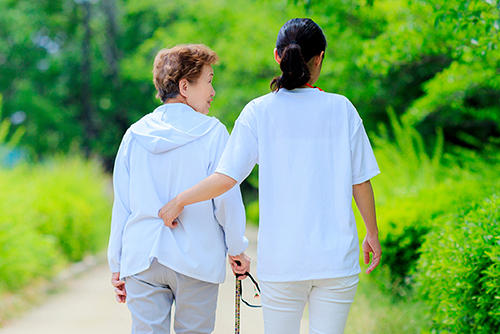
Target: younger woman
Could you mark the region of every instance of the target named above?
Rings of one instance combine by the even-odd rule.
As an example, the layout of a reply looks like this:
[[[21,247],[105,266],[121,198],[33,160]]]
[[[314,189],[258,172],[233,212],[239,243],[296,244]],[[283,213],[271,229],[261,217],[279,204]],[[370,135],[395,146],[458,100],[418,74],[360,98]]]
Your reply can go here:
[[[358,237],[351,203],[353,195],[368,230],[363,245],[365,263],[369,262],[369,252],[373,253],[373,260],[366,273],[370,272],[379,264],[381,252],[376,221],[373,191],[369,179],[380,173],[361,119],[351,102],[343,96],[324,92],[313,86],[319,76],[326,46],[326,39],[320,27],[310,19],[291,19],[280,29],[273,55],[283,73],[271,82],[273,92],[248,103],[237,120],[230,139],[215,173],[194,187],[180,194],[162,208],[159,215],[167,226],[173,226],[172,221],[187,205],[218,196],[242,181],[248,176],[255,164],[259,163],[259,199],[260,217],[258,243],[258,275],[261,285],[265,332],[269,334],[298,334],[304,306],[309,303],[310,333],[343,333],[348,313],[356,291],[360,271]]]

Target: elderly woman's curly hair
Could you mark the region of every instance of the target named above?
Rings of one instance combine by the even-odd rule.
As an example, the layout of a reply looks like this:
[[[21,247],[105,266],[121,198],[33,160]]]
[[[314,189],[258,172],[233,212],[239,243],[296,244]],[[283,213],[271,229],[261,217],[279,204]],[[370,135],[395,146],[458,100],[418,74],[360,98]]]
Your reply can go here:
[[[180,80],[185,79],[191,82],[196,82],[200,76],[204,65],[212,65],[218,62],[219,58],[216,53],[206,46],[202,44],[189,44],[185,45],[178,45],[169,49],[162,49],[155,58],[153,73],[153,81],[158,92],[156,96],[165,104],[168,99],[175,98],[179,93],[179,84]]]

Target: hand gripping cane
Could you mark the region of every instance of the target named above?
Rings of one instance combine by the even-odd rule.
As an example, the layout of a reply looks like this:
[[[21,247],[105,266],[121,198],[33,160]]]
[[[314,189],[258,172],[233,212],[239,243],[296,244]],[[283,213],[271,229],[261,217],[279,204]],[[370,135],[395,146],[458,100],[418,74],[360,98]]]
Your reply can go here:
[[[242,298],[242,281],[237,278],[244,275],[250,277],[256,288],[260,294],[260,289],[258,284],[249,272],[244,273],[246,274],[236,274],[235,305],[235,334],[240,334],[240,301],[243,301],[248,307],[258,308],[263,306],[257,305],[252,305],[250,304]],[[235,261],[239,267],[241,265],[240,261]],[[258,294],[255,295],[258,296]]]

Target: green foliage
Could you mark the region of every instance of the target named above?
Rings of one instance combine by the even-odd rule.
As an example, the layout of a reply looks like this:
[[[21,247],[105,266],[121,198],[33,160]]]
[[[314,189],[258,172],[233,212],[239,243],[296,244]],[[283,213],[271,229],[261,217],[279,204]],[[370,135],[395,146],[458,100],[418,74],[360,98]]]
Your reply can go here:
[[[371,134],[370,138],[375,145],[374,151],[382,173],[372,180],[376,198],[378,223],[383,252],[381,265],[368,276],[361,275],[358,298],[352,307],[349,319],[354,325],[347,325],[346,333],[421,333],[430,328],[430,318],[434,313],[429,309],[441,300],[440,291],[436,291],[432,296],[428,296],[431,306],[427,306],[420,301],[416,282],[422,270],[418,262],[421,257],[438,260],[445,256],[447,246],[437,242],[447,237],[444,233],[434,237],[431,242],[427,236],[451,214],[458,212],[464,207],[500,191],[498,162],[499,156],[494,150],[487,155],[464,149],[448,148],[448,153],[443,153],[443,139],[437,130],[437,139],[432,150],[425,149],[422,137],[407,120],[400,121],[389,109],[390,129],[381,128],[380,135]],[[359,213],[355,210],[359,233],[362,237],[366,233]],[[425,242],[439,249],[441,253],[429,253],[427,248],[421,246]],[[474,239],[477,244],[484,244],[483,236],[475,235],[467,238]],[[456,265],[451,258],[441,269],[446,270]],[[443,282],[443,289],[452,289],[454,282]],[[484,309],[479,311],[483,317],[488,314]],[[427,281],[424,286],[430,286],[436,283]],[[457,330],[450,333],[474,332]],[[498,230],[498,223],[492,220],[489,224],[496,224]],[[490,235],[500,235],[494,233],[490,231]]]
[[[0,252],[2,256],[0,263],[0,293],[7,291],[15,291],[21,289],[33,281],[40,278],[50,278],[54,273],[55,269],[64,261],[61,255],[57,253],[54,240],[49,236],[40,235],[28,226],[13,221],[12,218],[2,215],[2,222],[0,225],[0,245],[2,245]]]
[[[152,60],[160,49],[186,43],[205,43],[218,53],[221,59],[220,66],[215,67],[214,87],[217,92],[211,112],[224,120],[227,125],[231,126],[244,105],[250,100],[269,91],[269,83],[277,70],[272,53],[277,32],[282,24],[291,16],[300,15],[298,11],[279,3],[262,1],[258,4],[246,1],[207,1],[197,0],[183,3],[166,5],[158,2],[132,1],[127,2],[126,10],[133,16],[145,11],[154,11],[160,18],[168,18],[175,14],[175,20],[170,20],[165,25],[160,26],[143,40],[141,40],[136,52],[126,56],[122,62],[124,76],[131,81],[138,82],[151,81]],[[145,111],[141,109],[137,115],[142,115]],[[152,89],[150,95],[155,95]],[[134,30],[129,34],[135,34]]]
[[[499,170],[495,167],[498,156],[491,161],[471,151],[460,150],[452,154],[443,154],[443,136],[438,129],[437,139],[431,154],[427,153],[422,136],[406,121],[399,122],[393,111],[389,110],[389,116],[394,140],[390,138],[387,130],[382,126],[379,137],[373,134],[370,137],[375,145],[375,154],[382,173],[372,180],[377,202],[377,215],[381,241],[384,252],[381,267],[371,274],[383,290],[397,297],[407,297],[414,282],[417,261],[420,255],[420,247],[426,234],[431,228],[429,222],[437,217],[456,211],[471,202],[483,198],[500,189],[497,179]],[[359,234],[364,236],[364,227],[358,214],[357,217]]]
[[[84,255],[97,252],[105,246],[108,234],[111,205],[109,193],[110,181],[95,161],[87,162],[78,157],[53,159],[37,165],[18,165],[11,169],[0,169],[0,189],[7,190],[0,192],[0,293],[4,291],[15,291],[39,278],[51,278],[67,261],[79,261]]]
[[[94,253],[101,249],[106,243],[111,211],[110,200],[107,195],[110,191],[110,182],[102,172],[98,163],[92,162],[86,162],[80,158],[63,158],[55,159],[42,165],[37,172],[37,176],[40,180],[33,184],[31,190],[34,198],[39,198],[32,203],[32,207],[37,214],[37,219],[33,222],[40,233],[54,236],[58,241],[60,247],[66,257],[71,261],[80,261],[86,253]]]
[[[390,2],[382,1],[375,6],[384,6],[389,10],[386,15],[390,24],[385,31],[374,39],[365,41],[365,49],[358,61],[359,65],[366,68],[385,82],[389,79],[394,79],[394,73],[398,76],[404,75],[405,79],[400,86],[402,90],[393,95],[391,105],[411,123],[418,124],[421,131],[428,136],[436,126],[443,127],[447,142],[478,148],[491,144],[491,140],[500,136],[499,114],[500,84],[496,69],[500,61],[499,36],[500,8],[497,1],[471,0],[466,1],[456,0],[423,0],[421,1],[399,1],[397,6],[387,7]],[[382,84],[381,88],[387,92],[387,85]],[[417,88],[416,94],[411,93]]]
[[[380,187],[384,187],[381,192],[390,196],[399,196],[418,192],[424,189],[434,186],[443,168],[441,164],[442,160],[444,139],[440,129],[437,130],[437,136],[432,155],[428,154],[426,148],[423,138],[407,121],[400,122],[394,111],[390,108],[387,110],[390,121],[390,132],[387,129],[383,124],[379,124],[379,135],[372,134],[370,137],[375,147],[375,152],[379,166],[382,171],[390,170],[391,171],[397,170],[397,173],[383,173],[375,180],[380,180]],[[385,202],[387,198],[380,199]],[[391,132],[394,138],[392,139],[390,133]]]
[[[423,242],[425,236],[430,229],[426,226],[417,225],[413,226],[404,226],[402,233],[388,232],[386,238],[381,240],[384,251],[384,257],[383,264],[386,268],[382,271],[382,275],[387,275],[389,279],[386,283],[384,279],[378,283],[387,284],[384,287],[386,291],[391,291],[392,294],[402,297],[407,295],[409,288],[413,282],[413,278],[416,262],[420,256],[420,248]],[[396,226],[390,226],[394,229]]]
[[[427,153],[422,137],[413,127],[406,123],[400,123],[393,110],[388,109],[394,140],[390,139],[386,126],[380,125],[380,136],[371,135],[371,139],[375,145],[375,154],[382,173],[372,180],[377,199],[377,211],[381,241],[384,251],[382,267],[372,275],[378,278],[382,287],[394,295],[404,296],[408,293],[407,288],[412,282],[411,275],[419,255],[418,251],[421,245],[423,236],[427,233],[428,229],[425,223],[429,217],[438,213],[450,203],[439,202],[440,196],[445,189],[441,189],[437,186],[439,177],[445,167],[441,166],[443,141],[442,134],[438,130],[438,137],[432,157]]]
[[[448,42],[458,47],[454,51],[460,56],[466,56],[466,60],[472,60],[473,56],[481,58],[489,53],[494,53],[498,56],[500,38],[499,34],[500,28],[500,20],[499,16],[500,8],[500,2],[497,0],[468,0],[464,1],[456,0],[449,1],[439,0],[435,0],[431,1],[427,0],[426,2],[433,5],[435,10],[434,25],[437,28],[443,28],[453,32],[455,38]]]
[[[230,127],[248,100],[269,92],[269,81],[280,71],[272,56],[277,32],[285,21],[294,17],[311,17],[324,29],[328,43],[322,74],[316,84],[326,90],[348,96],[358,108],[369,130],[374,132],[379,121],[388,122],[386,110],[390,108],[418,126],[426,139],[435,137],[435,126],[443,128],[445,141],[478,148],[488,145],[497,146],[500,135],[498,100],[500,96],[500,84],[496,70],[500,57],[498,45],[499,13],[497,0],[432,0],[380,0],[287,1],[199,0],[180,2],[161,2],[149,0],[103,0],[96,2],[53,1],[43,2],[0,0],[2,19],[0,23],[0,91],[5,96],[5,112],[7,116],[21,110],[26,113],[26,133],[20,142],[38,157],[48,152],[68,152],[77,147],[98,154],[110,171],[120,139],[128,126],[158,105],[152,80],[152,62],[158,50],[181,43],[205,43],[219,53],[222,62],[215,69],[214,85],[217,93],[211,112]]]
[[[4,291],[14,291],[21,288],[37,278],[43,277],[48,278],[53,274],[54,268],[63,262],[63,257],[57,251],[56,241],[53,237],[41,234],[33,228],[32,223],[36,218],[36,213],[29,208],[30,201],[26,198],[29,188],[26,182],[26,173],[19,169],[12,170],[0,170],[0,188],[11,190],[0,192],[0,293]]]
[[[420,273],[418,279],[422,295],[426,298],[432,307],[433,321],[433,330],[437,333],[498,333],[500,329],[500,198],[495,195],[483,201],[469,206],[457,213],[446,215],[432,221],[433,232],[429,233],[422,248],[422,254],[418,267]]]
[[[1,94],[0,95],[0,161],[2,161],[9,149],[14,148],[19,142],[25,131],[25,127],[18,127],[15,131],[11,131],[11,122],[7,119],[2,119],[2,104],[3,98]],[[1,147],[3,145],[6,147],[4,148]]]
[[[259,203],[257,200],[245,205],[246,216],[247,220],[248,221],[254,224],[258,225],[259,221]]]
[[[385,291],[392,291],[395,295],[409,297],[422,238],[438,219],[498,190],[498,147],[500,143],[500,81],[497,69],[500,62],[499,38],[500,20],[498,0],[330,0],[278,0],[196,0],[192,1],[102,0],[97,2],[0,0],[0,92],[5,99],[0,125],[0,143],[20,144],[29,149],[34,157],[83,148],[101,157],[109,171],[120,140],[127,126],[158,106],[152,81],[152,63],[157,50],[181,43],[205,43],[221,56],[221,64],[215,67],[214,86],[217,92],[211,112],[230,128],[244,105],[250,100],[269,91],[269,82],[279,71],[272,54],[277,33],[283,22],[294,17],[311,17],[323,28],[328,42],[322,74],[316,84],[328,91],[347,95],[357,107],[371,136],[382,173],[373,180],[384,252],[383,265],[370,276],[381,281]],[[78,259],[103,245],[108,224],[109,202],[101,196],[107,182],[95,166],[72,158],[69,162],[60,160],[48,162],[41,167],[17,167],[10,171],[0,170],[2,189],[17,189],[0,193],[0,252],[9,251],[0,255],[0,289],[16,289],[35,277],[50,276],[62,262]],[[398,319],[410,317],[400,299],[392,311],[388,300],[385,315],[375,315],[388,326],[371,326],[383,333],[397,333]],[[249,202],[256,198],[257,177],[255,171],[242,187]],[[27,118],[24,124],[11,124],[7,119],[17,111],[25,111]],[[247,206],[249,220],[257,220],[258,206],[254,203]],[[481,154],[453,148],[450,143],[481,150]],[[90,7],[90,19],[86,22],[86,6]],[[413,331],[400,324],[406,334]]]

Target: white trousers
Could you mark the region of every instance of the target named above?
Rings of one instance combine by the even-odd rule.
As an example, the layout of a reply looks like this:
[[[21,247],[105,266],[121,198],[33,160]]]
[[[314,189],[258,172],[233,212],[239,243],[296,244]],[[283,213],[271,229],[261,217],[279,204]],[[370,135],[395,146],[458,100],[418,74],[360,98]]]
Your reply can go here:
[[[215,325],[215,317],[219,285],[198,280],[178,273],[162,265],[155,259],[148,270],[132,276],[125,278],[127,295],[127,304],[132,316],[132,334],[170,334],[171,308],[175,299],[174,331],[178,334],[208,334],[213,332]]]
[[[261,289],[265,332],[267,334],[299,334],[303,311],[307,303],[309,304],[309,334],[343,334],[348,314],[355,295],[359,279],[357,275],[347,277],[327,279],[287,282],[260,282]]]

